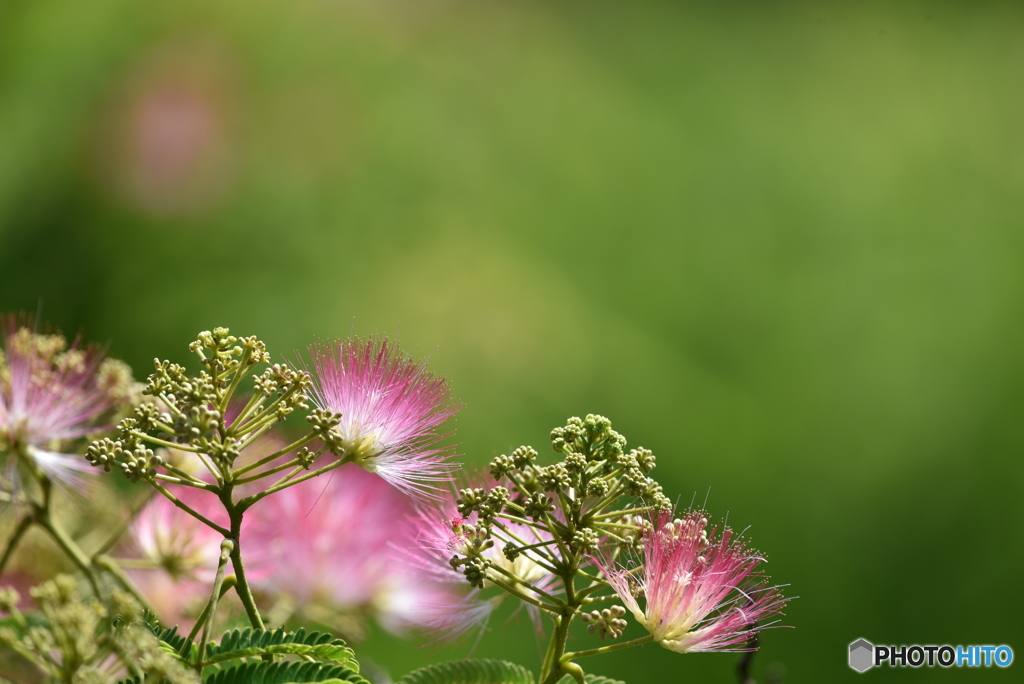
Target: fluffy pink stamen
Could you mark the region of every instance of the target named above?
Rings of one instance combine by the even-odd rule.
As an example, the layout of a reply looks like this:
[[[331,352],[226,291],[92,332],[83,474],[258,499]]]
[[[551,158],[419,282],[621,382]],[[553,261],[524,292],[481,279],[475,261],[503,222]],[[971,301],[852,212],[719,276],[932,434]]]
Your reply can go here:
[[[33,461],[50,479],[70,485],[80,485],[82,475],[94,471],[81,457],[52,451],[51,445],[61,441],[79,438],[97,430],[96,420],[116,403],[109,390],[98,383],[98,371],[104,356],[99,351],[81,348],[79,339],[74,340],[64,355],[77,357],[77,362],[55,367],[52,356],[44,356],[33,344],[15,344],[14,336],[28,325],[13,315],[0,319],[8,378],[0,383],[0,434],[11,447]],[[9,459],[6,468],[8,478],[17,483],[17,459]]]
[[[777,587],[763,586],[763,576],[758,567],[764,561],[727,528],[709,530],[704,512],[695,511],[676,521],[664,513],[644,537],[642,569],[634,572],[597,561],[616,593],[634,616],[663,647],[679,652],[750,650],[750,638],[763,620],[780,612],[785,601]],[[642,609],[637,596],[643,596],[645,604]]]
[[[314,372],[313,400],[318,406],[342,414],[338,430],[362,467],[378,474],[394,486],[408,494],[430,496],[438,482],[450,480],[456,465],[451,463],[451,448],[437,445],[451,433],[441,432],[441,426],[459,410],[443,377],[427,371],[425,362],[417,362],[403,353],[384,336],[376,336],[366,340],[356,338],[312,345],[309,350]]]

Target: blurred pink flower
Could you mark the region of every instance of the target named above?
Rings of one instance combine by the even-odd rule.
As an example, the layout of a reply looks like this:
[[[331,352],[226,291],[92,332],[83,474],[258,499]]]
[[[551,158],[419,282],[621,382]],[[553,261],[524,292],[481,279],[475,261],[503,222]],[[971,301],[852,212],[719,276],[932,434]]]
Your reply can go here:
[[[219,533],[174,505],[170,500],[160,494],[155,494],[135,519],[132,528],[132,538],[143,556],[175,577],[186,576],[211,581],[216,570],[222,538]],[[189,487],[176,486],[172,492],[179,500],[218,524],[227,525],[226,515],[219,505],[219,500],[211,493]]]
[[[408,545],[408,530],[394,523],[411,511],[411,501],[381,479],[350,463],[333,472],[334,477],[318,477],[279,491],[256,505],[247,513],[253,524],[246,534],[246,548],[261,547],[264,551],[262,559],[253,564],[260,577],[254,583],[259,590],[268,594],[285,593],[296,603],[298,608],[317,606],[338,610],[369,609],[384,626],[393,630],[420,623],[424,604],[445,600],[444,592],[401,571],[391,557],[392,545]]]
[[[222,538],[220,534],[173,504],[169,499],[158,493],[146,505],[133,522],[131,532],[133,545],[143,558],[137,560],[124,560],[129,576],[153,606],[164,624],[188,628],[209,597],[218,562]],[[170,490],[180,500],[215,523],[226,526],[228,521],[218,499],[208,492],[185,486],[171,486]]]
[[[35,467],[53,481],[70,486],[81,485],[83,474],[93,472],[91,466],[80,456],[60,452],[61,442],[82,437],[97,430],[96,420],[115,405],[119,399],[102,379],[103,354],[95,350],[81,348],[78,338],[68,346],[61,335],[40,335],[32,332],[27,321],[8,316],[0,318],[0,331],[3,341],[3,352],[0,356],[0,452],[5,454],[5,476],[17,487],[19,466]]]
[[[124,77],[115,82],[98,128],[93,151],[98,172],[109,188],[140,211],[159,216],[181,217],[209,211],[227,197],[237,175],[238,147],[238,73],[236,56],[230,47],[214,39],[195,35],[174,37],[137,55]]]
[[[483,629],[493,611],[507,594],[485,599],[484,592],[492,583],[485,581],[483,589],[472,589],[461,571],[452,567],[450,561],[455,554],[464,556],[477,530],[479,516],[474,512],[468,518],[461,516],[457,508],[458,493],[452,488],[447,488],[439,500],[421,504],[410,518],[414,543],[410,546],[398,549],[398,560],[422,581],[431,581],[463,596],[455,603],[440,603],[430,606],[424,616],[423,625],[442,634],[440,641],[455,641],[477,629]],[[482,551],[482,555],[492,564],[515,576],[518,582],[489,568],[488,575],[515,587],[518,591],[535,598],[540,597],[531,586],[549,593],[557,593],[559,579],[533,559],[531,553],[522,553],[510,561],[505,555],[499,542]],[[503,525],[519,539],[531,544],[545,541],[533,527],[504,520]],[[463,480],[463,487],[482,487],[486,482],[483,477],[470,477]],[[537,628],[541,627],[539,609],[524,602]]]
[[[407,494],[431,496],[437,482],[450,480],[456,465],[449,462],[451,448],[436,446],[448,433],[438,432],[443,423],[458,411],[444,378],[426,370],[426,362],[417,362],[402,352],[384,336],[376,336],[364,341],[356,338],[309,346],[314,372],[313,400],[318,406],[341,414],[341,422],[337,429],[343,437],[347,451],[358,465],[377,474]]]
[[[674,521],[668,513],[662,515],[644,537],[642,570],[631,571],[598,563],[618,596],[634,616],[663,647],[676,652],[737,651],[750,650],[749,641],[763,619],[780,613],[785,601],[777,587],[768,587],[759,583],[763,576],[756,567],[764,560],[751,550],[726,527],[707,529],[708,520],[702,511],[694,511]],[[638,596],[645,597],[645,607],[641,609]]]

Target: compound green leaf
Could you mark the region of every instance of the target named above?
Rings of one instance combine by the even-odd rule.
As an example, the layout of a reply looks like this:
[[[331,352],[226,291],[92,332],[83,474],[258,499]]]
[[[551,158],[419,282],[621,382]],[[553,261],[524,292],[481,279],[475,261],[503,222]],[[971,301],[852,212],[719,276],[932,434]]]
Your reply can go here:
[[[264,631],[247,628],[243,630],[233,630],[224,634],[219,643],[208,645],[203,665],[221,663],[227,661],[270,654],[289,654],[309,657],[344,665],[349,671],[358,672],[359,668],[354,658],[354,652],[346,646],[343,640],[334,638],[329,633],[315,632],[307,633],[303,627],[294,633],[282,629]]]
[[[329,682],[344,682],[350,684],[370,684],[367,680],[355,672],[340,664],[324,664],[312,662],[277,662],[251,661],[212,673],[204,677],[205,684],[309,684]]]
[[[533,675],[522,666],[505,661],[485,659],[450,661],[425,667],[412,672],[400,680],[398,684],[533,684]]]

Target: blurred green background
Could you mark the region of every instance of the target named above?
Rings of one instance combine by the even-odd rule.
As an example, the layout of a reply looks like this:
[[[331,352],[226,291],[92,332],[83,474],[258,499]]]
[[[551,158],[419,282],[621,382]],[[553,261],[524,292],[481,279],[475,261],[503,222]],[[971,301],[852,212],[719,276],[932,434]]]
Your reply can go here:
[[[465,407],[456,426],[466,461],[481,463],[524,442],[544,449],[548,431],[569,416],[603,412],[632,442],[654,449],[667,493],[700,501],[750,533],[776,581],[789,584],[788,629],[767,631],[753,669],[759,681],[784,667],[786,682],[854,681],[846,646],[858,637],[884,643],[1024,644],[1021,598],[1024,464],[1024,8],[1018,3],[722,3],[702,8],[675,3],[327,0],[140,3],[127,0],[5,0],[0,12],[0,310],[43,308],[45,320],[103,342],[145,376],[153,356],[181,359],[196,331],[220,324],[263,337],[282,356],[320,337],[387,331],[448,376]],[[679,655],[650,646],[583,661],[592,671],[640,682],[733,682],[737,655]],[[538,649],[526,620],[495,620],[475,653],[538,664]],[[436,654],[376,633],[362,652],[397,675],[434,657],[461,657],[469,646]],[[880,670],[866,675],[878,681],[1011,681],[1019,663],[1007,671]]]

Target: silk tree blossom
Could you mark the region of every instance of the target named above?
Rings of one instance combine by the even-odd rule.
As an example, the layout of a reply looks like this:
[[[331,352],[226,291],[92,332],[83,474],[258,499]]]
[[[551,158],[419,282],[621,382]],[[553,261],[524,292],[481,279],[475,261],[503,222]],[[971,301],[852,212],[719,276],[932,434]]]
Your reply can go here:
[[[481,522],[476,511],[466,518],[458,512],[458,493],[449,487],[439,500],[419,505],[417,511],[408,521],[414,531],[415,544],[407,548],[399,548],[397,557],[411,572],[425,580],[463,592],[468,587],[464,573],[452,565],[453,556],[479,554],[488,564],[481,587],[470,590],[456,603],[432,605],[424,625],[441,634],[441,641],[454,641],[478,629],[484,628],[494,610],[507,595],[485,598],[485,591],[498,582],[532,599],[539,599],[538,591],[555,594],[560,580],[540,563],[534,552],[518,553],[511,560],[499,546],[490,544],[479,546]],[[508,537],[512,534],[521,544],[542,544],[546,541],[536,529],[528,525],[509,521],[502,523],[506,530],[491,533]],[[540,611],[533,605],[524,602],[535,625],[540,629]],[[482,485],[484,480],[472,477],[467,486]]]
[[[311,479],[283,490],[258,503],[250,512],[251,528],[247,533],[247,547],[265,550],[262,560],[252,564],[258,575],[255,587],[267,596],[286,595],[301,615],[322,622],[331,622],[334,616],[372,613],[391,632],[421,623],[428,604],[452,602],[446,590],[403,572],[391,558],[393,545],[408,545],[408,529],[392,523],[412,511],[412,501],[382,479],[348,463],[329,476]]]
[[[60,334],[36,334],[12,315],[0,320],[3,348],[0,354],[0,454],[4,459],[4,476],[16,487],[25,471],[68,486],[81,485],[83,474],[93,471],[81,457],[63,452],[68,442],[104,429],[98,422],[130,397],[132,382],[130,369],[120,361],[105,358],[96,350],[82,348],[77,339],[70,344]]]
[[[378,474],[394,486],[407,494],[431,497],[437,488],[436,483],[449,480],[457,465],[450,463],[451,448],[438,445],[449,433],[441,432],[442,425],[461,408],[453,401],[445,379],[427,370],[425,362],[414,361],[384,336],[375,336],[365,340],[354,338],[309,346],[309,352],[314,370],[313,401],[320,407],[342,415],[336,430],[341,436],[346,457],[365,469]]]
[[[675,520],[665,513],[643,537],[643,568],[633,571],[599,565],[616,593],[637,620],[664,647],[675,652],[747,651],[751,636],[763,619],[780,613],[785,601],[777,587],[764,587],[758,565],[765,560],[751,550],[727,528],[707,530],[708,521],[703,512],[697,511]],[[646,601],[642,609],[638,599],[641,595]]]
[[[146,505],[133,522],[131,530],[133,540],[145,559],[174,577],[189,577],[206,581],[212,581],[217,566],[222,538],[215,530],[178,508],[169,499],[157,493]],[[225,517],[217,507],[217,500],[212,494],[188,487],[172,486],[175,497],[193,509],[221,525],[226,521],[217,519]]]
[[[188,626],[209,598],[210,586],[216,573],[222,538],[217,532],[177,507],[163,495],[157,494],[143,507],[130,528],[132,545],[142,558],[121,560],[132,580],[152,604],[165,624]],[[180,501],[218,524],[226,524],[224,513],[214,495],[194,488],[172,485],[168,487]]]

